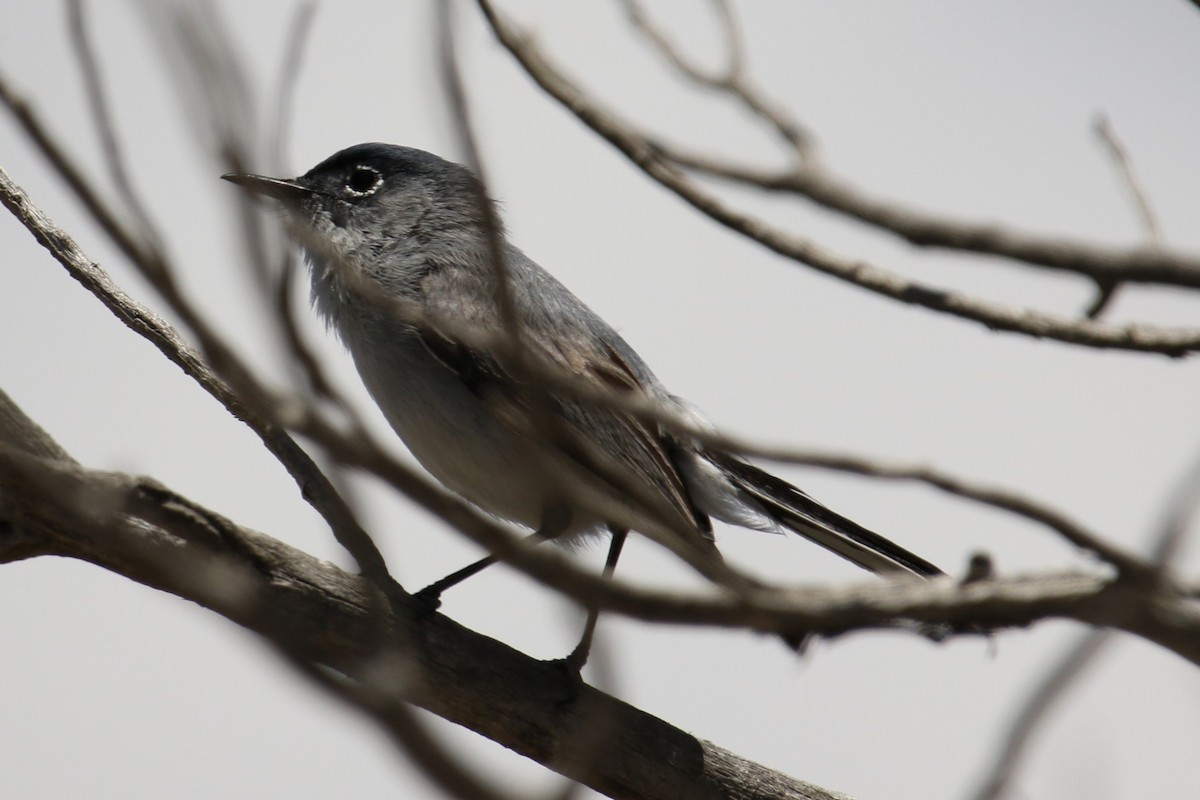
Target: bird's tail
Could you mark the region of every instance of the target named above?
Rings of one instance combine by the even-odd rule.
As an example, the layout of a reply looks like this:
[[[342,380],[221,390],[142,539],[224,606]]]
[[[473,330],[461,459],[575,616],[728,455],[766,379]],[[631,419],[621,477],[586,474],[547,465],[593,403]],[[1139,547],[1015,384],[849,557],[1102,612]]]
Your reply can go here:
[[[939,568],[896,544],[827,508],[791,484],[733,456],[721,453],[706,452],[702,455],[719,469],[743,497],[765,513],[770,519],[863,568],[876,573],[890,573],[903,572],[929,578],[945,574]]]

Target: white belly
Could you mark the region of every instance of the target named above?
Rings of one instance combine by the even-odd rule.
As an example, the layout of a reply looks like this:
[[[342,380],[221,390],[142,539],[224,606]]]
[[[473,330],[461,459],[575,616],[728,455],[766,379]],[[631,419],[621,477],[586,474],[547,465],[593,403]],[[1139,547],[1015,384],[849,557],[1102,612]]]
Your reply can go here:
[[[488,512],[536,530],[540,524],[543,512],[552,498],[547,467],[527,440],[497,419],[489,408],[446,366],[435,359],[416,336],[382,355],[348,342],[365,385],[398,435],[422,466],[446,486]],[[566,534],[573,535],[596,527],[598,520],[575,514]]]

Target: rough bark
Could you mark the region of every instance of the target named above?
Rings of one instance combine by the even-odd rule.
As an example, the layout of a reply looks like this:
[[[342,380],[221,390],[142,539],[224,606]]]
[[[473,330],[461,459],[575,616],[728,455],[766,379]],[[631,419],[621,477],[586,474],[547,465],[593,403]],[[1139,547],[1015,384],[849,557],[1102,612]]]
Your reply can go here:
[[[437,614],[419,615],[414,607],[392,606],[371,583],[265,535],[238,526],[198,507],[149,479],[81,468],[0,391],[0,562],[52,554],[84,560],[143,584],[195,602],[259,634],[287,651],[368,685],[390,684],[411,702],[485,736],[613,798],[732,798],[736,800],[828,799],[845,797],[768,769],[681,730],[592,687],[573,687],[556,663],[538,661]]]

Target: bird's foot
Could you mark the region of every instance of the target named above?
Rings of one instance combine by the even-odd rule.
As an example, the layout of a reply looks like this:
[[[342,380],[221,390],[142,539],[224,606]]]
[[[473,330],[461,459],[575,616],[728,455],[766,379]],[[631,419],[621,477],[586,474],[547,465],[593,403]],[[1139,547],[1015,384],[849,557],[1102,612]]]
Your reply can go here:
[[[414,616],[419,619],[429,616],[439,609],[441,605],[441,589],[437,584],[433,584],[422,589],[414,593],[412,597],[416,604]]]
[[[572,652],[569,656],[559,659],[555,659],[545,662],[562,676],[561,693],[555,700],[555,705],[564,706],[571,704],[580,696],[585,685],[581,673],[582,664],[578,662],[576,652]]]

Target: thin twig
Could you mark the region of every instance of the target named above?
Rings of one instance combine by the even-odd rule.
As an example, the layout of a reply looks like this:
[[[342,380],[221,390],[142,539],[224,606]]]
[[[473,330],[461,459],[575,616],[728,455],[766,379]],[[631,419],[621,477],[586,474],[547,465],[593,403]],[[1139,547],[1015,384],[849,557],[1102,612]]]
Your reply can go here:
[[[88,33],[82,0],[69,0],[67,5],[69,29],[83,80],[95,130],[100,140],[110,177],[138,226],[140,235],[145,239],[151,248],[161,250],[163,239],[134,186],[115,129],[99,63]]]
[[[286,153],[290,130],[294,122],[291,113],[299,76],[317,7],[315,1],[310,0],[297,7],[291,22],[284,55],[275,92],[276,106],[271,126],[272,132],[268,160],[272,165],[272,174],[285,175]],[[300,335],[292,301],[297,268],[294,250],[289,246],[283,246],[279,259],[279,267],[274,276],[273,305],[286,344],[307,386],[318,396],[332,401],[341,408],[346,408],[347,404],[324,374],[319,361]],[[257,223],[259,216],[248,212],[247,216]]]
[[[1164,246],[1165,242],[1157,216],[1150,203],[1148,195],[1135,172],[1127,149],[1118,139],[1106,114],[1099,114],[1093,126],[1095,135],[1109,157],[1140,218],[1148,243],[1153,247],[1158,248]]]
[[[147,308],[124,293],[100,266],[88,258],[74,241],[31,202],[27,195],[0,168],[0,200],[69,273],[132,330],[148,340],[227,409],[236,418],[248,425],[293,477],[306,500],[326,519],[338,540],[350,552],[366,575],[381,585],[389,585],[385,563],[377,548],[356,520],[354,513],[301,447],[281,428],[257,410],[257,406],[248,405],[214,373],[199,353],[189,346],[175,330]]]
[[[471,120],[471,114],[457,58],[453,3],[439,3],[435,14],[439,68],[443,94],[446,99],[454,131],[469,167],[478,181],[478,205],[482,226],[491,256],[491,266],[495,273],[496,295],[502,323],[513,350],[512,356],[520,376],[525,372],[519,368],[527,356],[521,344],[523,337],[522,321],[519,316],[504,251],[502,226],[490,198],[487,179]]]
[[[250,137],[259,127],[254,123],[258,117],[247,77],[217,5],[212,3],[166,3],[144,2],[141,8],[156,42],[160,45],[166,64],[175,70],[176,83],[188,101],[183,107],[192,114],[190,130],[204,149],[213,151],[230,170],[245,171],[259,143]]]
[[[320,362],[301,336],[292,299],[298,269],[294,249],[277,234],[278,268],[272,272],[268,267],[269,261],[266,232],[249,196],[239,192],[242,230],[248,259],[260,290],[278,323],[276,330],[290,359],[286,359],[296,382],[304,392],[329,401],[342,411],[350,407],[326,376]],[[291,22],[275,92],[275,111],[270,126],[270,143],[267,159],[273,175],[285,175],[286,151],[289,133],[293,122],[291,111],[308,40],[317,5],[310,1],[298,6]]]
[[[731,65],[720,75],[708,73],[683,56],[662,31],[654,27],[635,0],[622,0],[634,29],[646,36],[681,75],[702,87],[726,92],[738,99],[754,116],[783,134],[805,158],[802,166],[783,172],[755,170],[711,157],[699,157],[657,142],[658,154],[679,166],[757,188],[798,194],[826,207],[897,234],[915,245],[979,252],[1087,275],[1106,285],[1124,281],[1162,283],[1200,289],[1200,258],[1193,254],[1169,253],[1165,250],[1157,220],[1126,153],[1114,136],[1105,116],[1099,119],[1095,129],[1103,144],[1109,150],[1146,226],[1152,248],[1125,250],[1030,236],[990,226],[939,218],[869,196],[820,166],[811,155],[813,137],[766,100],[741,74],[736,55],[731,53]],[[727,41],[738,42],[727,0],[713,0],[724,13]],[[790,129],[798,132],[795,138],[786,134]]]
[[[295,9],[289,28],[285,50],[278,74],[278,83],[274,92],[275,108],[270,125],[270,145],[268,149],[268,159],[274,174],[283,175],[286,168],[286,156],[290,131],[293,124],[292,109],[298,85],[298,79],[304,59],[317,7],[315,0],[306,0]]]
[[[746,74],[744,49],[735,14],[728,0],[712,0],[720,21],[726,44],[726,65],[721,71],[707,71],[689,59],[673,44],[664,31],[654,25],[637,0],[621,0],[633,29],[648,39],[664,59],[683,77],[701,87],[731,96],[774,131],[793,153],[795,167],[815,165],[817,160],[815,139],[807,129],[764,96],[750,81]]]
[[[973,796],[973,800],[997,800],[1006,794],[1015,775],[1032,742],[1036,731],[1063,700],[1068,690],[1090,665],[1094,663],[1108,644],[1114,640],[1111,630],[1100,629],[1086,632],[1047,674],[1027,699],[1013,721],[1000,749],[1000,753],[989,772]]]
[[[746,71],[746,62],[744,42],[741,32],[739,23],[730,0],[711,0],[720,21],[725,38],[727,57],[727,69],[731,82],[735,83],[742,79]]]
[[[1103,649],[1113,640],[1110,630],[1095,630],[1088,633],[1072,647],[1046,675],[1028,698],[1007,732],[999,755],[981,784],[974,800],[996,800],[1005,793],[1016,775],[1038,729],[1061,701],[1068,690],[1098,658]],[[1154,544],[1151,561],[1158,580],[1142,581],[1151,588],[1157,582],[1169,583],[1168,568],[1182,543],[1200,504],[1200,459],[1185,474],[1170,502]]]
[[[1148,242],[1152,247],[1161,248],[1165,243],[1155,214],[1149,202],[1148,197],[1135,173],[1127,150],[1116,136],[1106,114],[1099,114],[1094,125],[1094,132],[1106,153],[1141,220]],[[1121,285],[1118,281],[1097,279],[1097,296],[1084,312],[1089,319],[1097,319],[1112,303]]]

